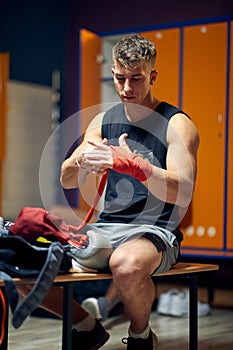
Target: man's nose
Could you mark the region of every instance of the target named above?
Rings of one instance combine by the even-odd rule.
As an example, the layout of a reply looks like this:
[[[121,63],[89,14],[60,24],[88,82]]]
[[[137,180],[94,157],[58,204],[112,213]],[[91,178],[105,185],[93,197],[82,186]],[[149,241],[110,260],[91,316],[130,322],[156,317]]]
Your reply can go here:
[[[132,86],[131,88],[130,82],[127,78],[125,81],[124,87],[124,91],[127,93],[131,92],[132,90]]]

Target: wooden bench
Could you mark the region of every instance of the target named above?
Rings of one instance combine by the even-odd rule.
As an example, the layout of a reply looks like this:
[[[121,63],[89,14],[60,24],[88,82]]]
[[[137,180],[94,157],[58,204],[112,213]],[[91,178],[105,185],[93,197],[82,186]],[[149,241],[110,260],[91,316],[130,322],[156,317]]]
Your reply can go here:
[[[186,275],[189,279],[189,315],[190,313],[189,322],[189,350],[198,350],[198,316],[197,312],[198,298],[198,274],[205,272],[209,273],[209,272],[218,270],[218,265],[180,262],[175,265],[172,269],[164,273],[153,275],[158,277],[169,276]],[[111,279],[112,278],[111,274],[103,273],[68,273],[59,275],[54,279],[54,284],[62,284],[64,288],[63,311],[62,340],[62,350],[71,350],[72,309],[73,289],[73,283],[78,281]],[[15,278],[14,281],[16,285],[25,284],[31,284],[35,283],[35,279],[24,278],[24,279]],[[0,279],[0,288],[4,288],[4,282]],[[5,345],[1,350],[7,350],[7,341]],[[7,333],[8,331],[8,316],[7,318]]]

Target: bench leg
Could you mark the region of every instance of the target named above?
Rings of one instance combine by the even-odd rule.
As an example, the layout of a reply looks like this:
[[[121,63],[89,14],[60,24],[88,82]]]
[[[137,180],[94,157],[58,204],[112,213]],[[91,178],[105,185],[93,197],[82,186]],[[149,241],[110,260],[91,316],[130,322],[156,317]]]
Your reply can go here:
[[[214,300],[214,289],[213,274],[211,273],[207,273],[207,280],[208,296],[208,301],[210,305],[212,305]]]
[[[197,350],[198,348],[198,314],[197,310],[198,300],[198,275],[195,273],[189,275],[189,327],[189,350]]]
[[[63,309],[63,315],[62,336],[62,350],[71,350],[72,348],[72,312],[73,292],[73,283],[71,282],[67,282],[69,283],[64,283],[64,288]]]

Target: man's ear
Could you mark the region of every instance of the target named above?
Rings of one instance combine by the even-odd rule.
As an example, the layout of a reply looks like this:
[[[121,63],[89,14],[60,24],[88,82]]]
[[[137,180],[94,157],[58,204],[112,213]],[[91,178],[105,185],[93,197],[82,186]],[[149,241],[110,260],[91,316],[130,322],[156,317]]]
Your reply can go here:
[[[150,80],[150,84],[153,85],[157,77],[158,71],[156,71],[155,69],[151,71]]]

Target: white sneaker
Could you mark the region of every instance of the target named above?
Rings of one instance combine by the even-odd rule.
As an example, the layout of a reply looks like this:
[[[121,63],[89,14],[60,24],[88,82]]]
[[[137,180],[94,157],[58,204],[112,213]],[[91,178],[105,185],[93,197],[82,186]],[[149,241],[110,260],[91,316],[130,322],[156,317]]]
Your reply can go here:
[[[186,294],[186,293],[179,292],[178,294],[174,295],[171,296],[170,306],[169,315],[171,316],[182,317],[187,316],[189,308],[189,300]]]
[[[198,301],[197,310],[198,308],[197,312],[198,310],[198,316],[201,317],[209,315],[211,312],[211,308],[209,304],[207,303],[202,303]],[[188,289],[184,289],[183,292],[185,294],[185,298],[188,300],[187,315],[188,317],[189,315],[189,291]]]
[[[172,295],[171,298],[170,309],[169,313],[171,316],[182,317],[189,317],[189,289],[185,289],[177,295]],[[200,317],[207,316],[211,311],[210,305],[198,302],[197,309],[198,313],[198,317]]]
[[[158,299],[157,310],[158,313],[164,315],[168,315],[170,314],[171,304],[172,297],[176,295],[179,295],[179,290],[177,289],[170,289],[169,291],[161,294]]]
[[[176,289],[171,289],[166,293],[162,293],[159,298],[158,300],[157,311],[159,314],[172,316],[179,317],[189,317],[189,290],[185,289],[181,292],[180,292]],[[198,302],[198,316],[200,317],[207,316],[211,311],[210,305],[208,304]]]

